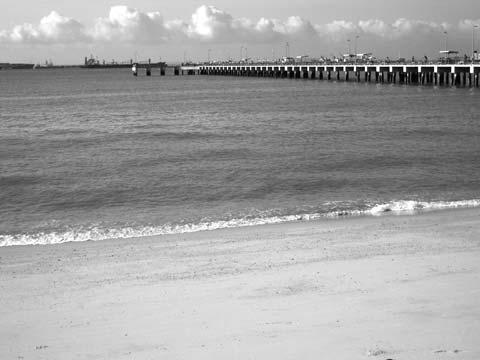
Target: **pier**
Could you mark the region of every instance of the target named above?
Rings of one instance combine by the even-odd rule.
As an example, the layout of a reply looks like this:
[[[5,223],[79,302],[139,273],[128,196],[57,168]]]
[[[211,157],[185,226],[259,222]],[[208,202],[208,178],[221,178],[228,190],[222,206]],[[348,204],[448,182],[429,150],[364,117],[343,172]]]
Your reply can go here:
[[[306,79],[335,80],[400,84],[462,86],[479,87],[480,64],[443,64],[439,63],[425,64],[325,64],[310,63],[306,64],[261,64],[252,63],[240,64],[202,64],[195,66],[180,66],[181,74],[198,75],[237,76]]]
[[[145,75],[148,76],[152,76],[152,71],[156,68],[160,76],[165,76],[166,72],[166,70],[168,67],[166,63],[162,62],[152,63],[150,59],[148,61],[140,62],[136,62],[131,64],[132,70],[133,75],[136,76],[139,74],[139,69],[144,69]]]

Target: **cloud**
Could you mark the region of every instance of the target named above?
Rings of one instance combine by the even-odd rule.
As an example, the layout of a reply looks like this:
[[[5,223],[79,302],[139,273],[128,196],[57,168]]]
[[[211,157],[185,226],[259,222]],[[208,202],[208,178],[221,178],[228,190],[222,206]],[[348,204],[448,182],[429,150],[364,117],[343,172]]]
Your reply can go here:
[[[339,34],[344,33],[355,32],[358,30],[357,26],[353,23],[348,21],[342,20],[336,20],[334,21],[324,25],[317,25],[316,28],[319,33],[328,34],[332,35],[333,34]]]
[[[262,18],[256,22],[245,18],[235,18],[229,14],[212,6],[202,5],[194,12],[192,16],[186,32],[187,37],[193,39],[198,39],[202,41],[217,42],[245,41],[254,42],[261,42],[284,38],[300,36],[315,36],[316,32],[313,26],[309,21],[297,16],[288,17],[285,21],[274,19]]]
[[[212,40],[222,38],[228,38],[235,34],[234,26],[234,20],[232,16],[212,6],[202,5],[191,15],[191,22],[188,27],[188,31],[187,33],[190,37],[197,38],[204,40]]]
[[[369,20],[363,21],[359,21],[358,26],[361,31],[366,34],[371,34],[376,35],[382,37],[388,37],[392,30],[392,26],[391,26],[383,21],[378,19],[371,19]]]
[[[17,25],[10,31],[5,30],[0,32],[0,40],[7,41],[14,43],[61,43],[82,42],[90,40],[83,25],[74,19],[62,16],[53,10],[50,14],[42,18],[37,26],[30,24]]]
[[[276,27],[277,31],[285,35],[293,36],[304,35],[312,35],[317,33],[313,25],[309,21],[302,18],[298,16],[291,16],[284,22],[277,22]]]
[[[465,20],[461,20],[458,24],[458,28],[463,31],[472,31],[472,30],[474,26],[478,26],[480,29],[480,19],[475,20],[469,19],[463,19]]]
[[[196,9],[187,21],[176,19],[167,20],[158,12],[145,12],[121,5],[111,7],[107,16],[96,19],[88,29],[75,19],[63,16],[54,11],[40,20],[39,25],[25,24],[16,26],[9,30],[0,30],[0,42],[7,43],[34,44],[111,43],[109,44],[126,43],[157,44],[175,40],[214,43],[259,43],[285,41],[292,39],[323,39],[331,42],[342,43],[348,38],[358,35],[364,38],[393,39],[405,38],[414,34],[427,34],[450,30],[460,31],[471,30],[473,24],[480,24],[480,20],[462,20],[454,26],[448,24],[401,18],[389,23],[379,19],[369,19],[356,22],[339,19],[326,24],[313,24],[308,20],[295,15],[282,20],[264,17],[257,20],[242,18],[236,18],[230,14],[213,6],[202,5]]]
[[[158,12],[153,12],[143,13],[136,9],[130,8],[126,6],[113,6],[110,10],[108,17],[104,18],[100,18],[96,20],[92,33],[92,38],[97,41],[114,42],[112,41],[151,43],[166,41],[169,37],[170,30],[164,22],[162,15]]]
[[[421,33],[421,34],[436,33],[446,30],[450,27],[448,24],[405,19],[406,18],[400,18],[390,24],[378,19],[375,19],[363,21],[359,21],[358,25],[360,30],[365,34],[369,34],[385,38],[393,39]]]

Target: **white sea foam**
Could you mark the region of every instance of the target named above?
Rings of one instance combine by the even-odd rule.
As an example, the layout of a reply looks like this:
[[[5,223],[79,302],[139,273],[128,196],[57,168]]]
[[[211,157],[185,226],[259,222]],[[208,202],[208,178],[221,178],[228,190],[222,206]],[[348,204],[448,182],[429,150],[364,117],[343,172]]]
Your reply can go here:
[[[59,244],[69,242],[96,241],[111,239],[130,238],[161,235],[188,233],[240,227],[261,225],[300,221],[308,221],[331,217],[369,215],[378,216],[388,214],[412,214],[422,211],[461,208],[471,208],[480,206],[480,199],[471,200],[426,202],[409,200],[394,201],[382,204],[377,204],[364,210],[351,210],[322,213],[298,214],[277,216],[249,217],[187,224],[138,227],[126,227],[118,229],[103,229],[95,226],[90,229],[72,230],[61,232],[56,232],[29,234],[8,234],[0,235],[0,246],[31,245],[40,245]]]
[[[399,214],[415,213],[420,211],[462,208],[476,207],[480,206],[480,199],[471,199],[473,200],[451,201],[442,201],[430,202],[407,200],[395,201],[388,203],[375,205],[370,209],[365,212],[372,215],[382,215],[388,212]]]

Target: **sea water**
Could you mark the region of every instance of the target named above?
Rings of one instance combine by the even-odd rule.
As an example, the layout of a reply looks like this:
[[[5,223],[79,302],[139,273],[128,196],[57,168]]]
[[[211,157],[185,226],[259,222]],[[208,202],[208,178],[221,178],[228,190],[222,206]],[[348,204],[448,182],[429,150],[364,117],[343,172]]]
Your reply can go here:
[[[132,76],[129,70],[54,69],[0,72],[0,245],[44,244],[131,237],[333,217],[390,213],[416,213],[420,210],[480,206],[480,90],[468,88],[372,84],[318,80],[201,76]]]

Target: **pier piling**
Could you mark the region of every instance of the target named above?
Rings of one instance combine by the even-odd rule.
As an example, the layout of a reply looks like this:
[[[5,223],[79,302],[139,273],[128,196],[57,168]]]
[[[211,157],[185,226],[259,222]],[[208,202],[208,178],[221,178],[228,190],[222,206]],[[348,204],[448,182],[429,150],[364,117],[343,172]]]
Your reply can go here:
[[[189,66],[182,66],[174,69],[174,75],[186,74],[194,75],[198,74],[205,75],[240,76],[300,79],[322,79],[332,80],[332,71],[337,81],[343,80],[349,82],[352,76],[356,82],[371,82],[373,73],[375,83],[399,84],[425,86],[468,86],[478,88],[479,82],[480,64],[369,64],[293,64],[277,64],[271,65],[262,63],[262,64],[195,65]],[[161,76],[165,75],[165,68],[161,66]]]

